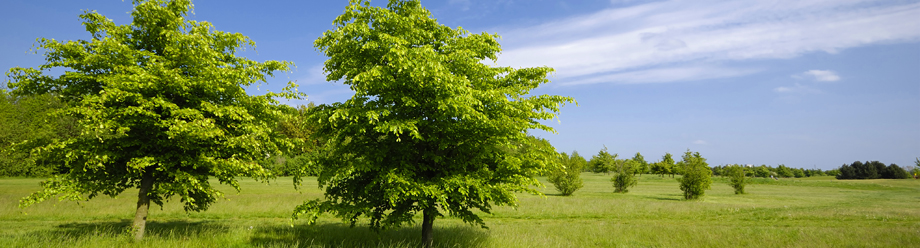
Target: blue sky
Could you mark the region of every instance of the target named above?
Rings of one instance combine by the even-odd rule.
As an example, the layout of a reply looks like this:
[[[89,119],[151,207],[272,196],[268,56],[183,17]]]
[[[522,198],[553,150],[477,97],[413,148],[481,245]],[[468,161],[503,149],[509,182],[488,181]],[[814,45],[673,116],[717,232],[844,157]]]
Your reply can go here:
[[[549,66],[557,69],[550,82],[533,93],[573,96],[580,104],[564,107],[559,119],[549,122],[559,133],[533,133],[549,140],[561,151],[577,151],[588,158],[606,145],[610,151],[628,157],[640,151],[650,161],[658,160],[666,151],[678,155],[687,149],[700,152],[713,165],[730,163],[784,165],[795,167],[829,169],[858,160],[875,160],[907,166],[920,154],[920,2],[855,0],[693,1],[587,0],[581,1],[521,0],[422,0],[441,24],[477,32],[499,33],[504,50],[495,64],[514,67]],[[255,60],[284,60],[296,63],[296,71],[271,78],[269,84],[250,89],[251,93],[280,89],[288,80],[296,80],[312,102],[327,103],[346,100],[352,92],[341,84],[325,81],[320,67],[325,58],[312,47],[312,41],[331,26],[332,19],[343,11],[348,1],[233,1],[197,0],[191,19],[212,22],[217,30],[242,33],[257,42],[257,49],[239,54]],[[71,40],[90,38],[77,17],[84,10],[95,10],[120,24],[128,23],[132,3],[115,0],[72,1],[41,1],[7,0],[0,3],[0,68],[39,66],[44,57],[27,53],[37,37]]]

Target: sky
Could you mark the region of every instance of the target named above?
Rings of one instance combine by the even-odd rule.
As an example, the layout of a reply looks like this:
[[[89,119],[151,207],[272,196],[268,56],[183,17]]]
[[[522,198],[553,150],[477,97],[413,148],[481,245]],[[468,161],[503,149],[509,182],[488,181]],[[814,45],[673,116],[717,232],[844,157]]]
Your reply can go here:
[[[824,0],[725,1],[696,0],[690,1],[591,0],[573,1],[543,0],[421,0],[441,24],[474,32],[499,33],[503,50],[497,61],[485,61],[496,66],[528,67],[547,66],[555,68],[551,81],[531,93],[573,96],[579,103],[564,106],[557,119],[543,122],[555,128],[556,134],[536,131],[530,133],[549,140],[560,152],[577,151],[587,159],[603,148],[627,158],[640,151],[648,161],[657,161],[667,152],[679,157],[686,150],[700,153],[711,165],[744,164],[830,169],[859,160],[911,165],[920,154],[920,1]],[[344,11],[347,0],[311,1],[273,1],[197,0],[188,19],[211,22],[217,30],[242,33],[256,42],[257,47],[238,54],[257,61],[282,60],[296,64],[293,72],[276,75],[265,84],[247,90],[254,95],[279,90],[289,81],[296,81],[309,99],[286,104],[329,103],[347,100],[354,93],[339,82],[326,82],[321,67],[326,58],[311,46],[313,41],[332,26],[332,20]],[[131,1],[109,0],[3,0],[0,5],[0,69],[39,66],[43,61],[42,51],[30,53],[37,37],[61,40],[90,39],[77,15],[93,9],[119,24],[130,23]],[[372,5],[385,5],[387,1],[375,0]]]

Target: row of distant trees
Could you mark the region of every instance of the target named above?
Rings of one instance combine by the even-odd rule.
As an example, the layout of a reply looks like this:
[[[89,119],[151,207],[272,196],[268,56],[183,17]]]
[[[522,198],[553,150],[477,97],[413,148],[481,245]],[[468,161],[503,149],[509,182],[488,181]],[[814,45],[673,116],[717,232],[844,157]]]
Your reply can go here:
[[[895,164],[886,165],[878,161],[868,161],[864,162],[856,161],[848,165],[846,163],[839,168],[839,172],[836,176],[837,179],[905,179],[913,177],[908,171]],[[917,167],[911,169],[915,174],[920,171]],[[916,162],[919,167],[920,165],[920,158]]]
[[[677,180],[681,182],[680,187],[684,194],[685,199],[696,199],[703,195],[705,190],[710,188],[712,171],[705,159],[697,152],[686,151],[680,162],[675,161],[669,152],[664,155],[661,161],[650,163],[646,161],[641,153],[637,153],[631,158],[620,160],[618,154],[610,154],[606,147],[588,160],[574,150],[571,155],[561,152],[559,169],[552,172],[548,175],[548,179],[562,195],[570,195],[583,186],[580,176],[580,172],[588,172],[613,174],[611,180],[616,193],[627,193],[629,188],[638,184],[638,178],[641,174],[654,173],[662,177],[667,174],[673,175],[678,174],[683,175]]]
[[[782,178],[799,178],[817,176],[826,176],[828,175],[833,176],[839,173],[837,169],[825,171],[816,168],[812,169],[798,168],[794,168],[783,165],[785,164],[781,164],[775,167],[766,165],[754,166],[748,166],[740,165],[746,168],[745,175],[749,177],[758,177],[769,178],[770,176]],[[712,168],[714,176],[725,176],[728,172],[724,169],[732,165],[725,165],[723,166],[716,166]]]
[[[730,184],[737,194],[743,194],[745,185],[750,182],[748,178],[760,177],[765,178],[799,178],[817,176],[834,176],[838,179],[903,179],[920,176],[920,157],[916,161],[916,166],[910,166],[906,169],[894,164],[886,165],[878,161],[864,162],[857,161],[849,165],[845,164],[839,168],[825,171],[820,169],[793,168],[782,164],[775,167],[766,165],[754,166],[733,164],[710,167],[699,154],[688,151],[682,156],[681,161],[676,162],[670,153],[666,153],[659,161],[648,163],[641,153],[636,153],[632,158],[620,159],[618,153],[610,154],[606,147],[588,160],[575,151],[570,154],[560,152],[559,169],[548,174],[548,179],[562,195],[570,195],[582,187],[583,183],[579,175],[583,172],[613,174],[612,180],[615,193],[628,193],[628,188],[638,184],[637,176],[644,174],[656,174],[662,177],[666,176],[683,175],[677,180],[681,181],[681,188],[685,193],[685,198],[690,199],[699,198],[711,182],[710,176],[730,177]]]

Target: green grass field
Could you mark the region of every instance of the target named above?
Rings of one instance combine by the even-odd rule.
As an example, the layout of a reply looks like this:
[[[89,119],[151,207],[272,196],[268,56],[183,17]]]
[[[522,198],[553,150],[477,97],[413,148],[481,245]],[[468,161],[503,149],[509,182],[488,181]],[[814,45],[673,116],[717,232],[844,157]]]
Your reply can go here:
[[[920,247],[920,180],[877,180],[839,181],[829,177],[774,180],[758,180],[747,188],[748,194],[735,196],[726,179],[715,178],[713,186],[700,201],[684,201],[675,179],[643,174],[638,185],[625,194],[615,194],[608,175],[584,173],[585,187],[569,197],[558,196],[550,184],[542,190],[547,196],[519,195],[519,208],[497,207],[492,215],[482,215],[489,229],[470,226],[449,217],[435,221],[435,242],[437,247]],[[136,243],[125,231],[134,213],[137,192],[128,192],[117,198],[101,197],[87,202],[49,201],[24,209],[17,208],[18,199],[38,189],[39,179],[2,178],[0,182],[0,246],[5,247],[417,247],[420,239],[420,227],[416,225],[376,233],[361,225],[353,228],[328,215],[315,226],[289,220],[292,209],[303,201],[323,196],[312,179],[305,180],[305,185],[300,191],[293,189],[289,178],[282,178],[266,184],[247,179],[241,182],[242,191],[238,193],[225,186],[226,199],[217,202],[206,212],[186,213],[176,198],[161,207],[152,206],[145,241]]]

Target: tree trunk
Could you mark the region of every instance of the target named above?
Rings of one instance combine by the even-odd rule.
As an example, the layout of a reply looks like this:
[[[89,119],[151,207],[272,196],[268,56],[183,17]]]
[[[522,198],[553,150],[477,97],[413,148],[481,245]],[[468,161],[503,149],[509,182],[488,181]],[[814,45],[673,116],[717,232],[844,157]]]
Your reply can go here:
[[[150,198],[148,195],[153,185],[153,178],[151,168],[147,168],[148,171],[144,172],[140,187],[139,189],[137,205],[135,217],[133,223],[133,229],[135,236],[135,240],[139,241],[142,240],[145,232],[146,221],[148,214]]]
[[[437,214],[437,209],[433,204],[423,211],[422,236],[422,243],[423,247],[430,248],[433,244],[433,223]]]

